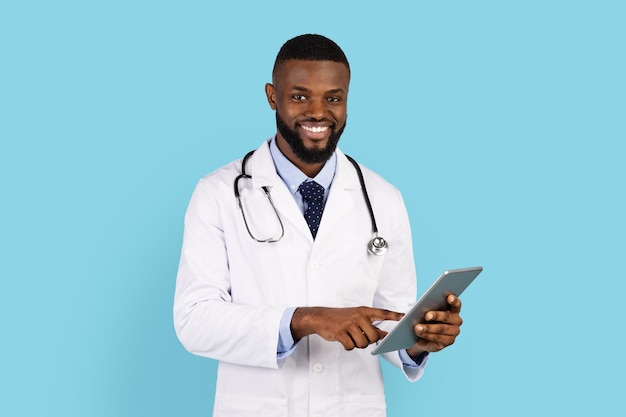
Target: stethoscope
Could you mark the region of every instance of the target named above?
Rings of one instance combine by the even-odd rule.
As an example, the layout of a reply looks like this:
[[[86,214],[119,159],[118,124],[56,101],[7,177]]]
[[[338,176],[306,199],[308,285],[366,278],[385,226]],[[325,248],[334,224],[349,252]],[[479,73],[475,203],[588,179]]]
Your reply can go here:
[[[269,190],[266,185],[261,187],[269,201],[276,216],[281,229],[280,236],[263,239],[256,238],[251,231],[245,215],[239,189],[239,181],[243,178],[250,179],[253,177],[245,172],[246,163],[249,158],[255,151],[254,150],[247,153],[242,160],[241,174],[236,177],[234,181],[234,193],[238,201],[238,204],[243,218],[245,226],[251,238],[256,241],[262,243],[272,243],[280,241],[284,235],[284,227],[283,223],[271,197]],[[354,167],[358,175],[363,195],[370,215],[374,238],[368,242],[368,252],[379,257],[383,255],[388,251],[388,245],[385,239],[378,235],[378,230],[372,206],[368,194],[362,172],[358,164],[352,157],[345,155]]]

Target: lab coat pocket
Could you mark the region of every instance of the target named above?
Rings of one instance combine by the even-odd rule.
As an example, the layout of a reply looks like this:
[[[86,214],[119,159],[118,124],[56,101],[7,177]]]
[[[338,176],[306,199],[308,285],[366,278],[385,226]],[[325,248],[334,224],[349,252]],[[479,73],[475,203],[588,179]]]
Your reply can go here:
[[[288,412],[287,401],[279,399],[256,398],[242,397],[244,396],[223,395],[217,394],[215,400],[214,412],[213,417],[257,417],[261,416],[274,417],[288,417]]]

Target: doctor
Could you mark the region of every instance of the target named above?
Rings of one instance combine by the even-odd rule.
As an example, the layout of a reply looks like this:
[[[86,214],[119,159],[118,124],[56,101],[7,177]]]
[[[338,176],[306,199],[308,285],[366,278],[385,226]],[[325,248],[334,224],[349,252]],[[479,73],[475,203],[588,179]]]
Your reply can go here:
[[[367,243],[373,238],[372,222],[357,170],[336,146],[345,127],[350,69],[343,51],[331,40],[319,35],[301,35],[285,43],[277,55],[270,84],[265,87],[267,99],[276,116],[277,134],[265,142],[244,161],[235,161],[202,178],[193,193],[185,218],[184,236],[174,303],[174,325],[180,341],[191,353],[219,360],[213,416],[324,416],[385,416],[385,398],[379,357],[369,354],[373,346],[415,301],[416,282],[410,226],[404,203],[398,190],[370,170],[360,167],[380,235],[388,241],[388,251],[381,257],[368,252]],[[418,380],[431,353],[451,345],[460,331],[460,299],[450,295],[448,311],[427,312],[427,323],[414,328],[421,341],[406,351],[388,353],[383,356],[402,371],[409,381]],[[246,175],[234,182],[244,169]],[[309,199],[317,194],[319,201]]]

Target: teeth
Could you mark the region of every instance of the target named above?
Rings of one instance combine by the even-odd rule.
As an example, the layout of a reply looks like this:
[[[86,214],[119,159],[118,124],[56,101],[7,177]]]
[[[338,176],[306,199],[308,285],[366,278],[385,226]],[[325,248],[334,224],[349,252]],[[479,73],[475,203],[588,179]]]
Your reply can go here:
[[[315,133],[320,133],[328,129],[328,126],[314,127],[310,126],[306,126],[302,125],[301,127],[306,130]]]

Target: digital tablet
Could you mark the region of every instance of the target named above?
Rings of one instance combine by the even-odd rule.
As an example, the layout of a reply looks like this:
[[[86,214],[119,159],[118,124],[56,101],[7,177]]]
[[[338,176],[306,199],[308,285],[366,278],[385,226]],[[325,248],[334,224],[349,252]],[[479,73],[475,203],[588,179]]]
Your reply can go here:
[[[440,276],[396,325],[378,344],[371,352],[374,355],[408,348],[415,344],[419,339],[414,331],[414,327],[417,323],[425,322],[424,317],[427,311],[440,311],[447,310],[448,305],[446,299],[447,295],[452,294],[459,296],[482,271],[483,267],[477,267],[449,270],[443,272]]]

